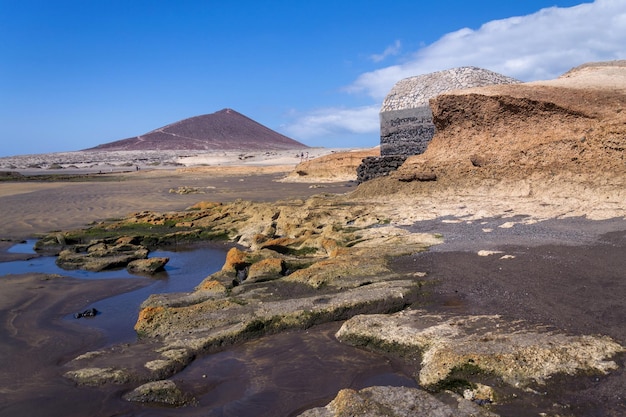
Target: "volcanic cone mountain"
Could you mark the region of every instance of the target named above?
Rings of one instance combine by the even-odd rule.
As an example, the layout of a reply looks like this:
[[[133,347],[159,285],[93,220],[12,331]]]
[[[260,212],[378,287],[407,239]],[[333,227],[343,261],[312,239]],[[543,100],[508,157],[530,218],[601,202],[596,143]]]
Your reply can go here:
[[[188,118],[157,129],[142,135],[99,145],[86,150],[104,150],[109,151],[132,150],[243,150],[247,151],[293,149],[307,148],[307,146],[268,128],[253,120],[231,109],[224,109],[214,113]]]

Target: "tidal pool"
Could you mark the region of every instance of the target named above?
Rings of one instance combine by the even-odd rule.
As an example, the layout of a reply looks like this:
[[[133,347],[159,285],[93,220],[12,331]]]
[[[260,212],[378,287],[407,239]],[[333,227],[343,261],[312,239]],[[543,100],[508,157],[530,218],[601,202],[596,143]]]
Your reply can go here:
[[[140,304],[152,294],[183,292],[192,291],[204,278],[220,269],[225,261],[226,250],[222,248],[196,246],[192,248],[184,248],[174,251],[152,251],[148,257],[166,257],[171,258],[164,271],[148,277],[128,273],[125,269],[97,272],[81,270],[65,270],[56,266],[55,257],[43,256],[25,260],[0,263],[0,277],[9,274],[18,274],[37,273],[56,274],[85,280],[127,278],[147,281],[145,286],[136,290],[111,297],[90,302],[84,306],[84,310],[94,307],[98,312],[97,316],[76,319],[72,313],[64,318],[84,325],[99,329],[103,332],[109,344],[113,344],[132,341],[137,338],[133,327],[137,319]],[[15,245],[8,250],[12,253],[35,253],[33,249],[36,240],[29,240],[25,242]]]

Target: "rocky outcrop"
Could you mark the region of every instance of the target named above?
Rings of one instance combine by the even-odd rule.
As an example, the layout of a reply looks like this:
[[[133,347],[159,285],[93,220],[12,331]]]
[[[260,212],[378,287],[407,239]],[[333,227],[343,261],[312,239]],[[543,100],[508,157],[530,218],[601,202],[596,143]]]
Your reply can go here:
[[[365,159],[375,157],[380,155],[380,149],[376,147],[371,149],[345,152],[338,152],[316,158],[302,162],[287,176],[280,181],[287,182],[323,182],[356,181],[358,176],[357,169]]]
[[[601,374],[617,369],[617,364],[611,358],[626,349],[609,337],[591,336],[572,336],[523,323],[506,321],[497,316],[472,316],[436,315],[417,310],[400,312],[394,315],[357,316],[345,322],[337,334],[338,338],[345,343],[374,349],[397,355],[421,356],[421,368],[417,377],[421,386],[432,387],[453,376],[456,371],[468,366],[500,378],[505,382],[515,387],[526,386],[532,383],[542,383],[555,374],[573,375],[583,372],[595,372]]]
[[[129,392],[123,395],[123,398],[128,401],[158,404],[163,404],[171,406],[182,406],[192,404],[196,401],[192,397],[182,392],[172,380],[161,380],[159,381],[155,381],[144,384]]]
[[[123,370],[107,367],[103,368],[97,367],[87,367],[66,372],[65,377],[76,381],[80,381],[80,385],[91,386],[99,386],[107,383],[122,384],[129,382],[130,378],[129,374]]]
[[[236,202],[228,204],[199,203],[182,212],[162,213],[140,212],[121,220],[98,224],[83,232],[88,235],[125,232],[130,229],[149,231],[148,235],[134,238],[142,242],[156,241],[154,236],[213,236],[227,236],[241,245],[230,249],[221,270],[209,276],[191,293],[153,295],[142,304],[135,328],[140,338],[153,341],[149,351],[142,343],[81,356],[68,364],[71,370],[65,375],[80,384],[90,384],[93,380],[116,382],[111,374],[128,376],[126,381],[141,382],[167,378],[181,370],[198,354],[220,350],[239,342],[288,329],[300,329],[327,322],[347,319],[357,314],[387,313],[401,310],[416,300],[421,288],[420,276],[397,276],[388,265],[393,257],[415,253],[441,242],[440,238],[429,234],[415,233],[387,224],[388,220],[373,215],[367,205],[347,204],[344,197],[324,196],[302,201],[271,203]],[[127,357],[137,358],[131,366],[110,367],[111,363],[128,363]],[[81,240],[77,232],[64,234],[66,240]],[[104,370],[99,376],[95,369]]]
[[[516,170],[528,171],[581,170],[599,171],[617,169],[624,171],[626,156],[625,122],[626,118],[622,110],[626,105],[626,64],[617,63],[613,66],[585,67],[585,70],[572,70],[557,80],[513,85],[485,87],[440,95],[431,102],[438,133],[423,160],[441,163],[469,165],[484,170],[497,169],[508,170],[510,176]],[[453,146],[456,152],[449,152]]]
[[[354,195],[371,197],[392,194],[439,193],[449,192],[454,194],[509,195],[513,193],[552,200],[562,195],[576,196],[591,202],[601,195],[603,200],[618,203],[626,198],[626,112],[626,63],[622,61],[595,65],[591,64],[571,71],[556,80],[519,84],[495,85],[443,93],[430,101],[437,132],[423,154],[410,156],[396,172],[375,181],[369,181],[361,186]],[[433,172],[437,182],[405,181],[412,173]]]
[[[122,236],[118,233],[102,230],[95,228],[96,234],[92,234],[88,231],[83,231],[60,233],[54,233],[39,240],[34,249],[41,254],[52,255],[57,255],[56,263],[59,267],[69,270],[80,269],[97,272],[106,270],[126,268],[129,272],[134,274],[151,275],[163,270],[170,258],[164,257],[157,257],[147,258],[150,251],[149,245],[152,239],[138,236]],[[93,237],[97,235],[103,237]]]
[[[90,271],[100,271],[119,268],[124,268],[133,262],[138,266],[142,263],[136,263],[137,260],[143,260],[148,256],[149,250],[143,246],[125,242],[120,240],[110,244],[103,241],[95,240],[85,244],[80,244],[69,246],[61,251],[58,255],[56,262],[59,267],[66,269],[82,269]],[[130,267],[129,272],[138,268]]]
[[[129,272],[135,274],[139,274],[152,275],[160,271],[164,270],[164,266],[169,262],[169,258],[165,257],[154,257],[146,259],[138,259],[130,262],[126,267]]]

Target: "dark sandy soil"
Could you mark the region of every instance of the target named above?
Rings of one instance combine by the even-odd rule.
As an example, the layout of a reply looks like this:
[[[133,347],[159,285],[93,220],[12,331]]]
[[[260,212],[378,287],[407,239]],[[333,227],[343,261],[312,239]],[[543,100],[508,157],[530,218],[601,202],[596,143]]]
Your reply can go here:
[[[100,406],[102,396],[112,394],[88,390],[76,390],[70,382],[62,377],[62,364],[80,354],[104,345],[106,341],[100,334],[85,327],[62,319],[66,315],[82,310],[85,306],[98,299],[132,290],[148,283],[150,279],[84,281],[60,276],[33,274],[33,275],[0,276],[0,416],[109,415],[104,410],[92,409]]]
[[[321,193],[346,193],[354,189],[355,184],[350,182],[319,184],[297,183],[285,183],[273,181],[284,177],[285,173],[255,175],[247,174],[220,176],[213,172],[202,172],[182,173],[175,171],[142,171],[136,173],[103,176],[98,180],[63,182],[37,181],[15,182],[0,182],[0,239],[12,238],[23,239],[55,230],[64,230],[81,227],[93,221],[121,217],[143,210],[160,211],[182,210],[200,201],[213,201],[228,202],[240,199],[252,201],[274,201],[283,199],[302,198]],[[187,194],[172,192],[182,188],[188,190]]]

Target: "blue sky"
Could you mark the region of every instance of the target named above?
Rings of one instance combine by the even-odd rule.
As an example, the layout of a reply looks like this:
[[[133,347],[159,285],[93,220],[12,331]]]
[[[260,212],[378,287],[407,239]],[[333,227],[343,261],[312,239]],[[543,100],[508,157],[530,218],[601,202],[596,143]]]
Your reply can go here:
[[[115,140],[135,136],[181,119],[231,108],[275,130],[311,146],[338,147],[364,147],[378,145],[378,111],[385,95],[396,81],[406,77],[459,66],[474,65],[527,81],[552,78],[584,62],[626,59],[626,0],[581,0],[437,1],[319,0],[313,1],[111,0],[0,0],[0,156],[79,150]]]

